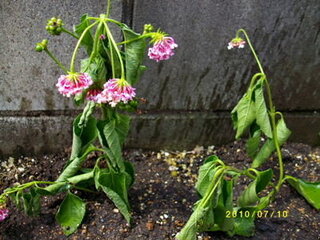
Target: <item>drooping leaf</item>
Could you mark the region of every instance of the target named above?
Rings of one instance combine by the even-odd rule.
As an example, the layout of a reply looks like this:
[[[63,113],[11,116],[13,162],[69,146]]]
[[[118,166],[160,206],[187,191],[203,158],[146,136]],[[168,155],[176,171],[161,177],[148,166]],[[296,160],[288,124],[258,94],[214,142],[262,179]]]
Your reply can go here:
[[[199,170],[198,178],[197,182],[195,186],[196,189],[202,198],[206,194],[207,190],[210,185],[215,174],[217,169],[216,160],[220,159],[216,156],[211,156],[206,160],[205,164],[202,165]]]
[[[84,217],[85,213],[85,206],[86,204],[77,196],[69,192],[68,193],[63,201],[60,206],[56,215],[56,219],[57,221],[61,226],[63,230],[63,231],[67,236],[75,232],[81,223]]]
[[[271,125],[266,105],[263,92],[263,79],[259,80],[255,86],[254,93],[254,98],[255,103],[254,104],[256,117],[256,121],[257,125],[259,125],[262,131],[268,138],[272,138],[272,132]]]
[[[240,138],[244,133],[248,127],[252,124],[255,119],[255,109],[254,102],[252,99],[252,91],[250,88],[247,93],[243,96],[236,106],[232,111],[232,118],[234,127],[236,130],[236,139]]]
[[[234,218],[234,229],[231,235],[237,234],[235,235],[237,235],[249,237],[254,235],[255,226],[254,222],[255,218],[255,214],[256,208],[236,208],[232,211],[237,211],[237,216],[238,217]],[[247,211],[249,212],[249,217],[241,216],[239,213],[241,210],[243,214],[244,213]]]
[[[290,176],[291,177],[285,180],[292,186],[292,187],[296,189],[298,193],[304,197],[308,203],[318,210],[320,210],[320,182],[308,182],[301,179]]]
[[[276,149],[273,139],[268,139],[262,147],[258,154],[256,156],[252,164],[252,168],[257,168],[263,164],[271,155]],[[280,146],[284,144],[291,134],[291,132],[287,127],[285,123],[283,118],[281,118],[278,122],[276,127],[278,140]]]
[[[271,181],[273,173],[272,169],[268,169],[268,170],[257,172],[257,178],[252,182],[249,185],[240,195],[238,199],[238,205],[241,207],[252,207],[257,205],[257,202],[261,199],[258,197],[258,193],[262,191],[268,184]]]
[[[205,221],[205,217],[210,210],[209,207],[203,208],[205,207],[200,206],[199,202],[195,204],[199,206],[198,207],[194,209],[194,210],[188,221],[181,231],[176,235],[176,239],[181,240],[195,240],[197,232],[198,232],[199,226],[201,223],[201,222]]]
[[[102,189],[105,193],[113,202],[127,221],[129,224],[131,220],[130,206],[128,199],[128,189],[130,185],[131,176],[125,172],[119,173],[112,171],[114,170],[109,170],[106,172],[102,172],[99,168],[95,168],[95,183],[97,189]]]
[[[77,116],[73,123],[73,139],[72,150],[70,158],[70,161],[77,157],[81,157],[90,145],[94,142],[97,137],[97,133],[96,122],[95,118],[91,116],[94,106],[91,101],[87,106],[83,113]]]
[[[88,14],[83,14],[80,19],[80,23],[78,25],[74,26],[74,32],[80,37],[81,35],[90,24],[90,20],[87,18],[89,17]],[[80,43],[86,48],[88,55],[90,55],[92,51],[93,43],[93,38],[89,30],[87,32],[83,38],[82,42]]]
[[[206,191],[201,200],[196,203],[193,209],[193,212],[188,221],[183,228],[177,235],[176,238],[179,240],[194,240],[196,237],[196,233],[200,231],[207,231],[211,229],[214,225],[214,209],[217,207],[222,190],[222,178],[224,171],[219,167],[220,171],[216,173],[216,175],[211,182],[204,181],[209,185],[206,187]],[[213,161],[208,161],[208,162],[204,164],[207,164]],[[205,174],[205,170],[204,172],[201,174]]]
[[[222,183],[222,191],[219,197],[219,200],[217,205],[213,210],[214,221],[215,225],[217,225],[215,230],[224,231],[229,232],[227,231],[232,231],[234,227],[234,219],[232,218],[227,218],[226,216],[226,212],[229,211],[231,212],[233,209],[233,181],[231,180],[223,180]]]
[[[104,121],[99,121],[97,125],[99,132],[99,138],[102,145],[105,149],[108,156],[112,164],[117,167],[122,171],[124,170],[124,165],[122,155],[122,146],[128,130],[129,128],[129,119],[124,115],[119,114],[116,119],[112,119]]]
[[[136,83],[141,74],[145,69],[145,66],[142,65],[145,52],[146,48],[146,43],[145,39],[142,38],[125,44],[125,54],[126,80],[132,85]],[[125,41],[127,41],[139,38],[141,35],[132,31],[129,27],[124,24],[123,23],[122,28],[122,29]]]
[[[256,124],[252,124],[250,128],[250,135],[251,135],[246,144],[246,150],[248,154],[251,158],[253,158],[255,157],[259,150],[260,140],[261,136],[261,132],[260,128]]]

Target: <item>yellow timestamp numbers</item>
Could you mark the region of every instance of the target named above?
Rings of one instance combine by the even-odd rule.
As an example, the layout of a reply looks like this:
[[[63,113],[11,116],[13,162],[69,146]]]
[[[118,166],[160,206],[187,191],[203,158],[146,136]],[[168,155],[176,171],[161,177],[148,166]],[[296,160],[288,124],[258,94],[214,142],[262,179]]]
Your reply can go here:
[[[252,217],[263,218],[287,218],[289,215],[289,210],[277,211],[262,210],[256,211],[241,210],[239,211],[226,211],[226,218],[248,218]]]

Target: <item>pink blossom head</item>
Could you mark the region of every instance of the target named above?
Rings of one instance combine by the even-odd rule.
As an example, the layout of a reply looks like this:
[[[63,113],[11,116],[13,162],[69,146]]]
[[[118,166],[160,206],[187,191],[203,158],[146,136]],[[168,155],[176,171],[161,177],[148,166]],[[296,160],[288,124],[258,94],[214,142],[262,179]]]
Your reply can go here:
[[[70,73],[67,75],[61,75],[56,86],[61,94],[67,97],[81,93],[83,90],[89,88],[93,83],[92,79],[88,73]]]
[[[99,98],[102,91],[103,90],[99,89],[95,88],[96,89],[89,89],[87,93],[86,98],[87,100],[92,101],[97,103]]]
[[[170,58],[170,57],[174,55],[174,48],[178,47],[178,45],[177,45],[172,37],[166,37],[166,34],[162,33],[158,31],[159,32],[154,33],[153,40],[151,41],[155,43],[154,44],[152,48],[151,46],[148,51],[148,55],[150,59],[156,60],[158,62],[162,60],[166,60]]]
[[[237,38],[239,37],[235,38],[230,42],[229,42],[227,47],[229,50],[235,48],[244,48],[246,43],[246,41],[241,38]]]
[[[0,211],[0,222],[6,219],[9,215],[9,210],[5,208],[1,208]]]
[[[97,102],[100,103],[107,103],[111,105],[109,106],[115,107],[119,102],[127,103],[132,100],[136,96],[135,89],[128,82],[121,78],[122,79],[109,79],[104,85],[104,90],[97,97]]]

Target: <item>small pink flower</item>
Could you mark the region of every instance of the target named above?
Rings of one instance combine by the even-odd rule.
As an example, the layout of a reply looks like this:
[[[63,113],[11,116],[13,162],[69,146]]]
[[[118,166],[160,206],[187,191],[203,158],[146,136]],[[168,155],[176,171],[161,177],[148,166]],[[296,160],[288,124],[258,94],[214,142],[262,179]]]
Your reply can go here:
[[[56,86],[61,94],[67,97],[70,97],[71,95],[75,95],[82,92],[85,89],[89,88],[92,83],[93,85],[93,81],[88,73],[70,73],[67,75],[61,75]]]
[[[97,102],[98,102],[99,97],[102,91],[103,90],[97,89],[90,89],[87,93],[86,99],[90,101]]]
[[[104,90],[97,97],[97,102],[100,103],[108,103],[113,107],[114,107],[120,102],[126,103],[134,98],[136,94],[135,92],[135,88],[131,87],[128,82],[127,82],[123,79],[109,79],[104,85]]]
[[[9,215],[9,210],[4,208],[2,209],[0,209],[0,222],[6,219]]]
[[[177,45],[172,37],[163,37],[163,38],[159,40],[154,43],[153,47],[149,48],[148,53],[149,58],[157,61],[158,62],[161,60],[166,60],[170,58],[170,57],[174,55],[174,53],[173,49],[179,46]]]
[[[107,37],[103,34],[102,33],[99,37],[100,40],[105,40],[106,38]]]
[[[240,38],[236,38],[234,39],[230,42],[228,44],[228,50],[235,48],[244,48],[246,43],[247,42]]]

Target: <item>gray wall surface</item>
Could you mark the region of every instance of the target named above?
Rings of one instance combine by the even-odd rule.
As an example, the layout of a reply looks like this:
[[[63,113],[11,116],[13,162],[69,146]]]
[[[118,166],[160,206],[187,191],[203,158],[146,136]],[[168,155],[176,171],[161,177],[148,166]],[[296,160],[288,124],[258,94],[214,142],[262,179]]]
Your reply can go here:
[[[241,0],[235,1],[213,0],[122,0],[113,0],[113,17],[124,21],[140,33],[145,23],[150,23],[172,35],[179,45],[175,55],[170,60],[158,63],[146,58],[145,63],[148,69],[136,87],[139,96],[148,99],[148,103],[141,106],[142,114],[133,115],[132,129],[127,142],[127,147],[160,148],[191,148],[197,145],[212,145],[226,143],[235,137],[231,126],[230,111],[245,91],[251,77],[258,69],[248,48],[240,50],[228,51],[226,46],[238,28],[246,28],[265,68],[267,75],[271,82],[275,102],[279,110],[283,111],[293,134],[289,140],[293,141],[317,144],[319,139],[317,134],[320,130],[320,48],[320,2],[316,0]],[[33,50],[34,44],[45,38],[49,38],[49,47],[64,63],[68,63],[76,41],[65,35],[58,37],[48,36],[44,28],[47,19],[53,16],[61,17],[69,29],[77,23],[81,14],[98,15],[105,11],[106,1],[98,0],[83,1],[67,0],[42,1],[38,0],[0,0],[0,70],[0,154],[28,154],[58,151],[71,144],[71,123],[73,118],[80,110],[73,105],[72,100],[61,96],[54,86],[58,77],[62,74],[46,55],[37,53]]]

